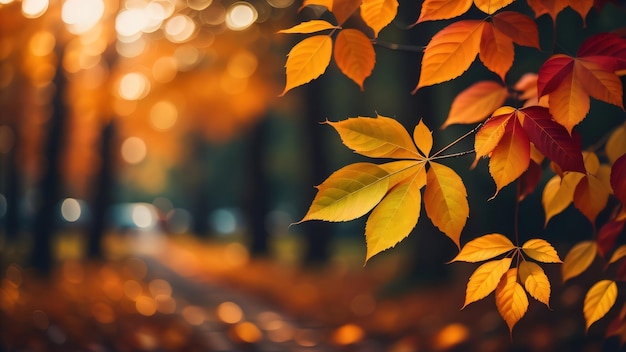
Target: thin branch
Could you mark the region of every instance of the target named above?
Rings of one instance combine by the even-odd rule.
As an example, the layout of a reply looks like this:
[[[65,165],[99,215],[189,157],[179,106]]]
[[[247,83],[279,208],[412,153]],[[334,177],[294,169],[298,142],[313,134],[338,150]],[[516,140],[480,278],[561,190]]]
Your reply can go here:
[[[430,158],[428,159],[431,160],[445,159],[447,158],[458,157],[470,154],[475,152],[475,150],[473,149],[471,150],[465,151],[451,154],[441,155],[437,155]]]
[[[372,44],[385,48],[393,50],[405,51],[410,52],[422,52],[425,50],[425,46],[417,46],[402,44],[393,43],[377,40],[379,39],[373,39]]]
[[[474,127],[474,128],[458,138],[434,154],[430,157],[431,160],[435,158],[440,154],[446,150],[450,148],[456,144],[470,135],[474,133],[481,127],[482,127],[483,123],[481,123]]]

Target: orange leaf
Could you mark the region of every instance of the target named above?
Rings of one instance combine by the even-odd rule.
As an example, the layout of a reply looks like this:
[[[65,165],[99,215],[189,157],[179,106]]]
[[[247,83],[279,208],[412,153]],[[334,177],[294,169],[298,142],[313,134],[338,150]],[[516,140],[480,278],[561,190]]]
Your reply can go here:
[[[419,124],[415,127],[413,135],[413,139],[415,143],[424,156],[429,157],[433,144],[432,132],[428,128],[420,118]]]
[[[369,77],[375,65],[375,61],[376,55],[372,44],[369,38],[359,30],[353,29],[344,29],[339,32],[336,39],[334,53],[335,62],[341,71],[352,80],[359,85],[360,89],[363,90],[363,83],[366,78]]]
[[[389,174],[389,187],[392,187],[405,180],[408,178],[414,177],[416,173],[416,169],[425,169],[425,161],[403,160],[398,161],[394,161],[378,165],[383,169]],[[427,184],[426,183],[426,172],[420,172],[416,174],[420,179],[413,182],[419,182],[423,185]]]
[[[455,171],[444,165],[432,162],[430,162],[430,168],[427,173],[427,185],[424,194],[424,200],[426,212],[431,221],[459,247],[461,232],[465,225],[469,212],[469,205],[467,199],[467,193],[462,180]]]
[[[580,15],[583,20],[584,21],[588,13],[591,9],[593,7],[594,1],[594,0],[570,0],[569,2],[569,6]]]
[[[490,14],[490,15],[494,13],[498,10],[512,3],[515,0],[473,0],[476,7],[485,13]]]
[[[277,33],[291,33],[306,34],[313,33],[326,30],[339,28],[324,20],[312,20],[310,21],[304,22],[290,28],[278,31]]]
[[[549,307],[549,301],[551,293],[551,289],[549,280],[544,271],[539,265],[533,262],[526,261],[522,261],[519,266],[520,281],[522,282],[527,292],[534,298]]]
[[[472,4],[472,0],[425,0],[422,4],[420,15],[416,23],[433,20],[438,20],[449,19],[460,16],[468,11]]]
[[[578,58],[574,67],[574,72],[579,80],[583,85],[588,94],[594,98],[619,107],[624,109],[622,96],[623,96],[621,79],[615,73],[607,69],[602,63],[602,59],[591,57]]]
[[[610,264],[614,263],[620,259],[626,256],[626,245],[621,245],[615,250],[610,259],[608,263]]]
[[[363,0],[360,7],[361,9],[361,16],[367,25],[374,30],[374,38],[378,37],[379,32],[391,22],[396,17],[398,6],[399,5],[397,0]]]
[[[577,81],[572,72],[565,76],[557,88],[549,94],[549,109],[554,119],[566,128],[571,135],[573,127],[584,119],[588,112],[590,107],[590,98],[581,82]]]
[[[483,27],[486,22],[474,20],[463,20],[454,23],[446,27],[433,36],[426,48],[423,55],[420,77],[417,85],[413,92],[417,91],[421,87],[433,85],[453,79],[459,76],[466,71],[474,60],[479,51]]]
[[[358,10],[362,0],[333,0],[332,8],[331,11],[335,17],[339,25],[341,25],[354,13]]]
[[[523,172],[527,169],[530,162],[530,142],[518,119],[515,119],[507,124],[504,134],[496,147],[491,154],[489,165],[489,171],[496,184],[496,190],[494,198],[503,187],[520,177]]]
[[[303,0],[303,4],[301,6],[297,11],[301,11],[304,7],[312,5],[322,6],[328,8],[326,9],[331,10],[333,5],[334,0]]]
[[[544,187],[542,198],[542,202],[546,216],[545,225],[546,225],[552,217],[562,212],[573,201],[574,193],[579,182],[585,175],[577,172],[569,172],[564,174],[563,178],[557,175],[553,176]]]
[[[478,262],[493,258],[510,251],[516,248],[516,247],[508,238],[501,234],[494,233],[481,236],[466,243],[456,257],[449,262],[459,261],[472,262]]]
[[[605,207],[609,198],[610,189],[608,189],[603,182],[596,177],[591,175],[586,175],[578,184],[574,193],[573,201],[575,206],[587,217],[592,224],[595,224],[596,217]]]
[[[587,269],[591,265],[595,258],[597,253],[597,244],[593,241],[583,241],[573,246],[566,256],[561,269],[562,269],[563,282],[579,275]]]
[[[541,239],[530,239],[523,244],[522,248],[523,252],[531,258],[540,262],[549,263],[560,263],[562,262],[553,246],[545,240]]]
[[[283,95],[288,91],[293,88],[307,83],[323,74],[330,62],[332,51],[332,40],[330,36],[326,35],[318,35],[306,38],[294,46],[289,53],[285,67],[287,79],[285,88],[281,95]]]
[[[487,262],[478,267],[472,274],[469,279],[466,290],[465,302],[462,309],[471,303],[482,299],[495,290],[503,275],[509,270],[512,259],[513,258],[508,257],[501,259]]]
[[[500,142],[505,132],[506,127],[516,109],[509,107],[502,107],[494,112],[491,118],[487,120],[480,130],[476,134],[474,147],[476,156],[476,160],[491,153]]]
[[[503,275],[497,286],[495,296],[497,309],[501,316],[506,321],[511,333],[517,322],[524,316],[527,311],[529,303],[527,296],[523,288],[517,281],[517,268],[511,268]]]
[[[491,71],[499,75],[503,82],[505,80],[505,76],[513,64],[514,58],[514,49],[512,40],[494,27],[492,23],[488,23],[484,25],[481,39],[479,57],[485,66]]]
[[[510,38],[514,42],[520,45],[532,47],[540,49],[539,42],[539,37],[536,22],[527,16],[515,11],[504,11],[492,16],[492,25],[499,31]]]
[[[618,290],[616,282],[611,280],[601,280],[592,286],[587,293],[585,297],[583,311],[586,322],[586,330],[588,330],[591,325],[606,315],[613,306],[617,298]]]
[[[532,8],[535,13],[535,17],[537,18],[544,14],[549,14],[555,23],[558,14],[568,6],[568,0],[528,0],[527,3]]]
[[[411,138],[405,128],[396,120],[391,118],[379,115],[375,118],[369,118],[363,117],[351,118],[337,122],[333,122],[327,121],[339,134],[343,143],[349,148],[362,155],[374,158],[395,158],[424,159],[418,152]]]
[[[492,81],[481,81],[472,85],[457,95],[452,103],[448,117],[442,126],[443,129],[452,124],[460,123],[469,124],[478,122],[483,120],[491,114],[498,108],[502,106],[508,96],[508,89],[500,83]]]
[[[610,136],[606,143],[605,150],[610,162],[613,163],[620,157],[626,153],[626,124],[622,124],[613,131]]]
[[[330,175],[321,185],[317,186],[318,191],[307,213],[300,222],[311,220],[322,220],[335,222],[352,220],[362,216],[371,210],[385,195],[389,188],[389,174],[382,168],[377,165],[369,163],[356,163],[344,167]]]
[[[408,178],[393,187],[372,212],[367,221],[365,231],[365,235],[367,246],[366,262],[373,256],[389,248],[393,247],[399,242],[409,235],[417,223],[419,217],[421,206],[421,195],[420,191],[425,183],[425,170],[423,166],[414,172],[413,177]]]

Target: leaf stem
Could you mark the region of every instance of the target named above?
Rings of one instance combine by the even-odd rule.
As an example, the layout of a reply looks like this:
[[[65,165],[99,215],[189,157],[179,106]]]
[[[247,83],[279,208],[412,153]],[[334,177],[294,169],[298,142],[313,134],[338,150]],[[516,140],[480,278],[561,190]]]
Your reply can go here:
[[[431,160],[445,159],[448,158],[457,157],[473,153],[476,151],[473,149],[471,150],[465,151],[451,154],[441,155],[434,156],[428,159]]]
[[[467,132],[466,133],[455,140],[438,151],[429,158],[430,160],[437,158],[437,156],[446,150],[450,148],[464,139],[470,135],[474,133],[481,127],[482,127],[483,123],[480,123],[475,127],[471,130]]]
[[[410,52],[422,52],[425,50],[425,46],[418,46],[402,44],[388,42],[377,40],[379,39],[372,39],[372,44],[385,48],[393,50],[405,51]]]
[[[518,180],[517,183],[517,189],[515,201],[514,214],[514,230],[515,242],[518,247],[520,245],[519,236],[519,217],[520,203],[519,199],[520,191],[520,184]]]

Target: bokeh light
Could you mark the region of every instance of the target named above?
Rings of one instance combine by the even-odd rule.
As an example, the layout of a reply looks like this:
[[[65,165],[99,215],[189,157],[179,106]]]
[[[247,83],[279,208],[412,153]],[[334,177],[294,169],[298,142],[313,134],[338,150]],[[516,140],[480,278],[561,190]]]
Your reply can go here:
[[[64,220],[68,222],[77,222],[80,218],[82,213],[82,209],[81,205],[79,201],[73,198],[67,198],[62,201],[61,208],[61,214]]]
[[[225,21],[228,28],[235,31],[238,31],[246,29],[252,25],[257,19],[258,15],[257,11],[250,3],[244,2],[238,2],[231,5],[227,11]]]
[[[231,56],[228,62],[227,69],[228,73],[232,76],[238,78],[246,78],[252,75],[256,71],[258,63],[256,56],[249,52],[250,51],[242,50]]]
[[[151,88],[150,83],[145,75],[141,73],[136,72],[132,72],[123,76],[119,84],[119,88],[118,92],[120,97],[127,100],[138,100],[144,98],[149,92]]]
[[[153,105],[150,111],[150,121],[153,127],[157,130],[164,131],[172,128],[175,124],[178,118],[178,110],[175,104],[170,101],[166,100],[161,100]]]
[[[170,56],[163,56],[158,59],[153,63],[152,68],[152,75],[155,81],[161,83],[167,83],[173,80],[176,76],[178,68],[177,61],[174,57]]]
[[[144,160],[147,154],[147,147],[145,143],[141,138],[135,137],[128,137],[122,144],[121,149],[121,153],[122,157],[127,163],[132,164],[137,164]]]
[[[133,207],[131,216],[133,221],[137,227],[142,228],[147,228],[152,227],[156,223],[156,219],[154,213],[153,215],[152,209],[145,204],[138,204]]]
[[[88,31],[98,23],[104,14],[104,4],[102,0],[66,0],[63,5],[61,14],[63,22],[66,23],[69,32],[75,34],[81,34]]]
[[[45,56],[50,54],[54,49],[56,42],[54,35],[50,31],[43,30],[39,31],[32,36],[29,42],[29,48],[32,54],[36,56]]]
[[[347,345],[354,344],[361,341],[364,338],[365,334],[364,330],[360,327],[354,324],[346,324],[336,329],[332,336],[332,340],[335,344],[342,345]]]
[[[227,301],[223,302],[217,306],[216,313],[219,320],[225,323],[230,324],[235,324],[239,322],[243,319],[243,312],[239,306],[233,302]]]
[[[166,22],[164,30],[165,30],[165,35],[167,39],[174,43],[181,43],[191,39],[196,30],[196,24],[192,19],[185,15],[180,14],[172,17]]]
[[[47,11],[49,4],[49,0],[22,0],[22,14],[27,18],[36,18],[41,16]]]
[[[206,318],[206,314],[202,308],[197,306],[190,305],[185,307],[182,311],[183,318],[191,325],[198,326],[204,323]]]

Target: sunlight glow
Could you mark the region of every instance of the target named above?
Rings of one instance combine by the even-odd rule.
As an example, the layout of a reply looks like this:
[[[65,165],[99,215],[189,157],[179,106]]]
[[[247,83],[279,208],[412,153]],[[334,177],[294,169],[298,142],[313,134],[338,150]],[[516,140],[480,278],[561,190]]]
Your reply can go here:
[[[183,72],[188,71],[194,68],[196,64],[200,61],[200,52],[194,45],[182,45],[177,48],[174,53],[174,57],[177,64],[178,70]]]
[[[183,318],[191,325],[198,326],[204,323],[205,319],[205,314],[201,307],[193,306],[186,306],[182,311]]]
[[[230,324],[235,324],[239,322],[243,319],[243,312],[239,306],[233,302],[227,301],[222,303],[217,307],[216,311],[218,319],[225,323]]]
[[[178,70],[176,59],[170,56],[164,56],[156,60],[152,66],[152,75],[155,81],[161,83],[166,83],[172,81],[176,76]]]
[[[151,88],[150,84],[146,76],[140,73],[136,72],[126,74],[120,81],[119,88],[119,96],[124,99],[129,100],[139,100],[145,97],[149,92]]]
[[[55,37],[52,33],[48,31],[43,30],[35,33],[31,38],[29,42],[29,48],[32,54],[36,56],[45,56],[50,54],[54,50],[56,43]]]
[[[22,14],[27,18],[35,18],[39,17],[45,13],[48,9],[49,1],[47,0],[22,0]]]
[[[227,12],[226,17],[226,24],[229,29],[237,31],[246,29],[252,25],[256,21],[258,17],[258,13],[256,9],[250,4],[246,2],[237,2],[230,6]]]
[[[231,57],[228,62],[227,66],[227,70],[230,75],[237,78],[246,78],[252,75],[256,71],[258,63],[256,56],[251,53],[247,51],[242,50]]]
[[[167,130],[171,128],[176,124],[178,117],[178,110],[176,106],[172,102],[165,100],[161,100],[153,105],[150,111],[150,121],[153,127],[158,130],[163,131]]]
[[[80,202],[73,198],[66,198],[61,205],[61,214],[64,220],[68,222],[76,222],[81,216],[82,211]]]
[[[63,22],[67,24],[68,32],[75,34],[81,34],[86,32],[96,25],[100,20],[104,13],[104,4],[102,0],[66,0],[63,5],[61,14]]]
[[[168,20],[165,25],[165,35],[168,40],[174,43],[181,43],[186,41],[190,39],[196,30],[196,25],[194,21],[186,15],[176,15]]]
[[[121,150],[122,157],[127,163],[131,164],[135,164],[139,163],[144,160],[147,154],[147,148],[145,142],[141,139],[137,137],[129,137],[122,143]]]
[[[194,10],[198,11],[203,10],[212,4],[213,0],[187,0],[187,3],[188,7]]]
[[[269,5],[275,8],[286,8],[290,6],[294,3],[294,0],[266,0]]]

